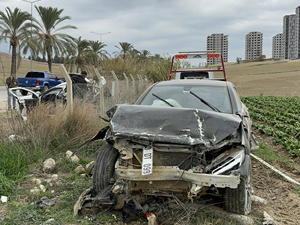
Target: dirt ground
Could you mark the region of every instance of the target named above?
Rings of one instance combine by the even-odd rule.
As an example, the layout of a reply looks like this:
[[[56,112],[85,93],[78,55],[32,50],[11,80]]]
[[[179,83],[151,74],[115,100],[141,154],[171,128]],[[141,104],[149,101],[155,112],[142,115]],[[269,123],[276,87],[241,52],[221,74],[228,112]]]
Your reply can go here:
[[[254,211],[258,211],[262,212],[265,211],[276,220],[278,225],[293,225],[300,224],[300,219],[299,215],[300,211],[300,201],[299,190],[297,195],[294,190],[296,189],[300,190],[300,188],[292,184],[284,179],[268,168],[264,166],[259,162],[252,158],[252,174],[253,172],[252,181],[252,185],[255,195],[267,200],[267,206],[254,206]],[[298,182],[300,182],[300,159],[290,159],[290,162],[294,164],[294,168],[292,169],[286,166],[279,163],[275,163],[274,167],[275,167],[284,173]],[[272,138],[268,136],[256,133],[256,135],[259,139],[263,140],[266,144],[280,155],[283,156],[288,157],[287,151],[281,146],[274,146],[272,143]]]

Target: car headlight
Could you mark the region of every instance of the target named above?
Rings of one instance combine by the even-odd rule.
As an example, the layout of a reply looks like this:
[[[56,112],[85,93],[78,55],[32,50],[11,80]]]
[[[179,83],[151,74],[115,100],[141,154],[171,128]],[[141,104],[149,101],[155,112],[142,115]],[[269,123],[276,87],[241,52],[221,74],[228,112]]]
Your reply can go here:
[[[238,150],[233,152],[227,156],[223,163],[220,163],[212,172],[212,174],[217,174],[215,175],[221,174],[231,169],[237,165],[241,165],[244,160],[245,156],[245,153],[243,149],[242,150]]]

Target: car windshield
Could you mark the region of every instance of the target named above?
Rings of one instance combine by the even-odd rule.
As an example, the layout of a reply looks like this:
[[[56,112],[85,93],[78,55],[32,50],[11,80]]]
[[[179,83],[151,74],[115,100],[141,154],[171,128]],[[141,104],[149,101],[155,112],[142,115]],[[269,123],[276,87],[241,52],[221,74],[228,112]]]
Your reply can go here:
[[[202,102],[195,96],[189,92],[192,92],[196,95],[204,100],[211,105],[217,108],[220,112],[227,113],[232,113],[232,109],[230,100],[228,92],[226,86],[206,86],[181,85],[177,85],[172,86],[168,85],[157,85],[152,88],[147,94],[141,102],[140,105],[150,105],[155,106],[172,107],[164,101],[166,101],[174,107],[189,108],[193,108],[211,111],[215,111],[213,109]],[[155,97],[159,95],[159,98]]]

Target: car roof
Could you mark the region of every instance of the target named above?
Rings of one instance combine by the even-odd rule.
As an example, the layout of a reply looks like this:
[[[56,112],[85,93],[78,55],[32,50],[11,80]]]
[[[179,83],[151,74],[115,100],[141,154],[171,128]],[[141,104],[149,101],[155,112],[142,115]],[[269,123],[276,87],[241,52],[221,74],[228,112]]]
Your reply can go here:
[[[227,81],[223,81],[210,79],[198,79],[200,80],[194,79],[184,79],[182,80],[174,80],[164,81],[156,83],[156,86],[170,86],[187,85],[198,86],[196,85],[203,86],[219,86],[224,87],[231,83]]]

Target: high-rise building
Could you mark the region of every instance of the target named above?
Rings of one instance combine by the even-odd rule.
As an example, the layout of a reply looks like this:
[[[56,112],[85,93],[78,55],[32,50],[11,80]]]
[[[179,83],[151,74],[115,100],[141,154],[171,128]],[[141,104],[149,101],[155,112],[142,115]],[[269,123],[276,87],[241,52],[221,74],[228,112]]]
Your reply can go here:
[[[257,59],[262,55],[263,45],[263,33],[255,31],[248,33],[245,37],[245,59],[248,60],[252,60]]]
[[[300,7],[299,5],[296,9],[296,14],[286,15],[283,18],[283,47],[284,59],[292,59],[290,60],[299,59],[300,57]]]
[[[282,33],[280,34],[275,35],[272,39],[272,58],[277,59],[284,59],[283,44],[283,35]]]
[[[215,51],[223,56],[223,60],[224,62],[228,62],[228,35],[220,34],[213,34],[207,37],[207,51]],[[211,64],[217,64],[221,63],[221,59],[219,58],[211,58],[207,59],[207,64],[213,65]]]
[[[298,51],[298,57],[296,58],[300,59],[300,7],[299,5],[296,9],[296,38],[297,36],[296,44]]]
[[[283,40],[284,44],[283,46],[284,58],[287,59],[297,59],[298,55],[298,51],[296,43],[297,38],[296,31],[296,15],[294,14],[290,15],[285,15],[283,18]]]

